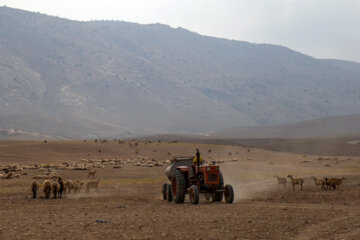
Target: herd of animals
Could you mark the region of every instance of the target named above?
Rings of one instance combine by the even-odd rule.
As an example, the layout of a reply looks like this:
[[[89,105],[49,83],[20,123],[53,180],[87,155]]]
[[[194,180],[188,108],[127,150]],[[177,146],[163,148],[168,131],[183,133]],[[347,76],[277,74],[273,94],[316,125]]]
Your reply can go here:
[[[141,158],[137,159],[82,159],[78,162],[72,164],[65,162],[60,164],[50,165],[44,165],[46,164],[24,166],[22,167],[17,163],[6,166],[0,166],[0,169],[5,173],[0,175],[0,179],[9,179],[18,178],[22,175],[27,175],[27,172],[21,172],[26,169],[38,169],[41,171],[47,171],[46,175],[37,175],[33,177],[33,181],[31,184],[31,190],[35,199],[40,188],[39,179],[45,179],[41,185],[46,198],[50,198],[52,192],[54,198],[62,198],[62,193],[67,194],[71,192],[75,193],[79,192],[84,184],[84,182],[78,180],[74,181],[68,180],[64,182],[61,177],[57,175],[56,171],[49,170],[53,168],[61,170],[88,170],[88,177],[94,177],[96,173],[96,170],[89,170],[93,168],[103,168],[107,165],[113,165],[113,168],[122,168],[123,164],[128,164],[129,163],[139,167],[155,167],[170,164],[170,160],[159,161],[154,159],[149,160],[145,157]],[[320,186],[322,190],[336,190],[345,178],[331,178],[325,177],[319,178],[313,177],[314,183],[316,186]],[[279,185],[285,186],[288,182],[287,178],[289,178],[289,181],[295,191],[295,185],[299,185],[300,189],[303,190],[304,178],[294,178],[291,174],[286,177],[275,176]],[[93,180],[85,183],[87,194],[91,188],[98,190],[100,180],[95,181]],[[135,142],[136,143],[128,142],[130,147],[134,146],[137,147],[139,143]],[[95,144],[97,142],[106,143],[108,140],[94,140]],[[119,145],[126,142],[119,140]],[[212,153],[211,148],[207,152]],[[170,151],[167,155],[173,155]],[[233,155],[230,151],[227,155]],[[218,163],[222,163],[225,161],[218,161]],[[136,148],[136,154],[138,154],[138,150]],[[246,150],[250,153],[250,148]]]
[[[317,178],[313,176],[314,183],[316,186],[320,186],[322,190],[329,190],[333,189],[334,190],[341,185],[343,180],[345,180],[345,177],[337,178],[331,178],[325,177],[321,178]],[[303,190],[303,185],[304,181],[303,178],[295,178],[291,175],[288,175],[286,179],[285,177],[274,176],[278,179],[277,180],[279,185],[281,185],[285,186],[287,183],[287,179],[288,177],[290,180],[291,185],[292,183],[293,190],[295,190],[295,185],[299,185],[301,190]]]
[[[75,195],[78,191],[79,192],[84,184],[82,181],[78,180],[73,182],[72,180],[68,180],[64,183],[61,177],[57,176],[51,179],[46,179],[42,184],[45,199],[46,198],[50,198],[52,192],[54,198],[62,198],[62,194],[69,194],[72,190]],[[98,191],[100,180],[91,180],[86,182],[86,193],[90,193],[90,189],[94,189]],[[37,198],[37,194],[39,190],[40,186],[40,185],[37,180],[33,180],[31,184],[31,189],[33,196],[33,198]],[[95,177],[96,171],[96,170],[92,171],[88,171],[88,179],[90,176]]]

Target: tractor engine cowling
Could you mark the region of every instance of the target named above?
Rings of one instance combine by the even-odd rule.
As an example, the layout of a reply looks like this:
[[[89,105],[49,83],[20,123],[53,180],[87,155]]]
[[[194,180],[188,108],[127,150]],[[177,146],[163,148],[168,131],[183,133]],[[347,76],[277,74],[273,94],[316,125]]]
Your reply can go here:
[[[200,171],[203,173],[204,177],[204,183],[208,185],[218,185],[219,183],[219,166],[208,165],[206,166],[200,166]]]

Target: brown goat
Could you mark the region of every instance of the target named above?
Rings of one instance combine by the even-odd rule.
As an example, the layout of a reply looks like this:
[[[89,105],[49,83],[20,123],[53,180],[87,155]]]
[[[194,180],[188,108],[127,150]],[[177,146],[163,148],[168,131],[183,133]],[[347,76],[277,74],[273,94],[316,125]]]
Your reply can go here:
[[[59,177],[58,180],[59,187],[58,196],[60,198],[62,198],[62,194],[64,190],[64,184],[61,177]]]
[[[33,182],[32,180],[31,187],[33,195],[33,198],[36,198],[37,196],[37,192],[39,188],[39,186],[38,182],[34,180]]]
[[[95,177],[96,171],[97,170],[92,170],[94,171],[89,171],[88,174],[87,178],[91,177],[89,176]]]
[[[322,191],[323,190],[327,190],[326,189],[325,187],[326,183],[325,179],[321,178],[315,178],[313,175],[314,183],[316,186],[321,186]]]
[[[56,198],[58,197],[58,193],[60,188],[60,186],[58,182],[53,182],[51,186],[52,187],[53,197]]]
[[[52,185],[51,187],[51,182],[49,180],[45,180],[43,183],[43,190],[45,194],[45,198],[49,198],[51,193]]]
[[[98,191],[98,187],[99,187],[100,180],[96,180],[98,181],[91,181],[87,182],[86,187],[86,193],[89,193],[90,189],[93,188],[97,190],[95,191]]]
[[[305,181],[301,178],[293,178],[293,176],[291,175],[286,176],[290,179],[293,186],[293,190],[295,190],[295,185],[300,185],[301,189],[302,190],[303,190],[303,186],[302,186],[304,182]]]
[[[285,186],[287,183],[287,182],[286,178],[281,177],[277,176],[275,176],[277,179],[277,183],[278,181],[279,186],[282,185],[285,187]]]
[[[336,186],[340,187],[338,186],[341,185],[343,180],[345,180],[345,177],[341,177],[343,178],[333,178],[327,179],[329,178],[324,178],[328,187],[329,191],[331,188],[331,187],[335,190],[336,190]]]

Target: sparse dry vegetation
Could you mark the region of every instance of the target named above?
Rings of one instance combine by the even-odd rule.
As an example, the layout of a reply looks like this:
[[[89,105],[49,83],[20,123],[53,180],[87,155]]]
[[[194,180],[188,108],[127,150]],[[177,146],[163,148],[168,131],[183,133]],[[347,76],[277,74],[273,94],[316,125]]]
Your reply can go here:
[[[135,226],[139,223],[133,219],[139,219],[142,225],[156,226],[149,222],[147,217],[160,211],[166,214],[175,211],[186,216],[183,207],[176,211],[173,204],[159,202],[160,194],[160,187],[164,181],[164,167],[169,164],[173,154],[178,155],[194,155],[194,144],[177,142],[169,144],[165,142],[153,144],[143,144],[138,140],[138,144],[141,154],[134,154],[135,148],[120,147],[117,141],[104,144],[104,153],[98,154],[96,144],[90,141],[69,143],[52,141],[50,145],[31,145],[35,143],[24,143],[35,147],[29,148],[32,152],[20,152],[19,158],[1,165],[0,169],[12,174],[19,174],[21,178],[13,178],[0,180],[2,195],[1,204],[8,204],[8,209],[16,208],[23,209],[23,206],[33,206],[20,213],[26,216],[28,210],[36,208],[43,209],[44,217],[34,214],[36,222],[49,221],[51,212],[61,218],[62,225],[72,222],[75,217],[78,221],[91,223],[88,228],[93,229],[93,219],[105,219],[124,227],[126,234],[140,238],[145,236],[145,232],[127,231],[120,215],[126,216],[127,221]],[[285,153],[270,152],[258,149],[252,152],[250,162],[246,147],[239,147],[201,144],[196,146],[206,153],[205,158],[210,163],[220,164],[226,183],[233,184],[235,192],[235,204],[228,208],[221,204],[202,204],[203,199],[197,212],[209,218],[208,213],[227,214],[235,220],[237,228],[246,229],[242,224],[244,217],[252,223],[245,222],[261,232],[270,222],[280,229],[297,227],[293,230],[268,230],[271,235],[282,239],[284,231],[288,231],[295,235],[303,232],[303,224],[298,224],[299,219],[316,221],[320,218],[326,222],[330,214],[337,210],[326,211],[328,202],[341,205],[344,212],[344,203],[352,205],[351,213],[357,198],[354,191],[359,187],[350,180],[340,188],[335,184],[337,192],[320,191],[311,176],[329,176],[328,180],[345,172],[350,175],[359,160],[355,157],[350,161],[341,161],[331,170],[322,167],[323,161],[312,161],[303,165],[303,155],[291,155],[294,161],[288,161],[289,155]],[[59,187],[56,197],[60,198],[60,185],[59,178],[64,179],[64,199],[45,201],[44,195],[37,195],[37,199],[32,202],[26,202],[34,195],[29,190],[30,182],[32,188],[32,179],[39,177]],[[292,180],[289,188],[282,179],[275,185],[273,176],[287,176],[283,173],[291,173],[297,176],[302,176],[304,191],[292,191]],[[26,156],[31,156],[34,148],[44,156],[35,162]],[[156,219],[172,229],[172,223],[162,221],[167,218],[159,215]],[[88,180],[88,171],[96,171],[95,180]],[[83,232],[77,225],[69,224],[67,228]],[[312,206],[319,201],[323,203],[321,211]],[[98,229],[106,239],[112,234]],[[336,161],[334,157],[322,156],[327,161]],[[46,182],[39,186],[46,195]],[[159,236],[163,231],[155,228],[155,236]],[[228,152],[239,153],[236,157],[229,157]],[[211,160],[207,157],[208,149],[212,149]],[[236,226],[232,223],[224,221],[225,226]],[[2,153],[7,151],[8,145],[2,147]],[[9,202],[13,195],[19,200]],[[345,196],[353,196],[351,200],[344,200]],[[53,199],[54,193],[50,186],[50,194]],[[172,231],[165,231],[170,236],[174,236]],[[3,231],[8,232],[10,228],[2,227]],[[75,145],[80,147],[77,151],[73,151]],[[48,224],[41,224],[49,231]],[[320,156],[308,156],[314,160]],[[60,146],[50,150],[49,146]],[[289,209],[277,212],[279,208]],[[21,175],[25,170],[29,175]],[[23,236],[24,232],[18,232],[19,236]],[[268,210],[269,218],[264,215]],[[7,209],[1,214],[8,214]],[[278,189],[276,185],[285,186]],[[27,204],[18,205],[21,201]],[[256,235],[248,235],[249,239]],[[261,216],[261,221],[255,216]],[[90,157],[87,153],[94,153]],[[26,186],[23,193],[22,186]],[[332,196],[331,193],[340,193]],[[338,156],[338,160],[344,159]],[[269,162],[275,163],[269,166]],[[182,235],[187,234],[185,230]]]

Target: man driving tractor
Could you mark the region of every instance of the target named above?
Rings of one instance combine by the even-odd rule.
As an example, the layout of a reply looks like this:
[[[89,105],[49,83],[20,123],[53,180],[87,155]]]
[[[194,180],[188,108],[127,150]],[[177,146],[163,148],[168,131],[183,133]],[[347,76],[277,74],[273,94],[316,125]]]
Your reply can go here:
[[[204,193],[206,201],[212,199],[212,201],[221,202],[225,198],[226,203],[232,203],[234,199],[234,194],[232,186],[228,184],[224,186],[224,181],[223,176],[220,170],[220,166],[216,165],[214,161],[212,164],[205,163],[205,161],[201,156],[199,149],[196,149],[195,158],[194,156],[178,157],[171,160],[171,164],[165,170],[165,174],[171,183],[163,183],[162,190],[163,199],[171,202],[180,203],[184,203],[185,195],[188,194],[192,204],[199,204],[199,195]]]
[[[196,166],[198,166],[198,167],[203,163],[203,159],[200,155],[199,149],[196,150],[196,155],[193,159],[193,164],[192,166],[194,175],[196,175],[195,170]]]

